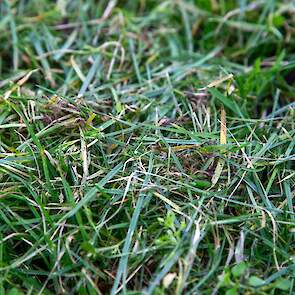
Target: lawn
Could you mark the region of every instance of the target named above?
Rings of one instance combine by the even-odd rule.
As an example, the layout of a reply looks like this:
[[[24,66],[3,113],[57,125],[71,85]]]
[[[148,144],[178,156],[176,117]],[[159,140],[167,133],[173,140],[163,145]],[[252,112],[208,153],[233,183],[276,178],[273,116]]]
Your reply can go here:
[[[295,181],[295,2],[287,0],[99,0],[2,0],[0,7],[0,294],[18,295],[25,294],[213,294],[295,294],[295,214],[293,204]]]

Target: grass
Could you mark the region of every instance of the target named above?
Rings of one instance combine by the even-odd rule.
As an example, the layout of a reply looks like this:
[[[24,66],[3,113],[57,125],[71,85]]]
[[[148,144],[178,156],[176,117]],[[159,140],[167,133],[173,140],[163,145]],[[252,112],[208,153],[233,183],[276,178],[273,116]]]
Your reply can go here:
[[[294,38],[295,6],[291,1],[260,0],[254,1],[181,0],[177,1],[128,0],[93,1],[4,0],[0,4],[0,241],[0,294],[295,294],[294,238],[295,226],[293,201],[295,184],[294,154],[295,146],[294,96],[295,86]]]

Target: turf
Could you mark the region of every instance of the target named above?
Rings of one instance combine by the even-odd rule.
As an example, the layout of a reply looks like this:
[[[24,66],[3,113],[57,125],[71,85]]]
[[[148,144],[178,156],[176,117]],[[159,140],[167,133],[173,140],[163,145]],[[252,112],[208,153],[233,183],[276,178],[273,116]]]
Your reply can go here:
[[[294,94],[295,88],[295,7],[292,1],[259,0],[255,1],[239,0],[154,1],[150,0],[100,1],[5,0],[0,2],[0,280],[0,294],[253,294],[295,294],[294,244],[295,218],[293,202],[295,186],[294,152],[295,148]]]

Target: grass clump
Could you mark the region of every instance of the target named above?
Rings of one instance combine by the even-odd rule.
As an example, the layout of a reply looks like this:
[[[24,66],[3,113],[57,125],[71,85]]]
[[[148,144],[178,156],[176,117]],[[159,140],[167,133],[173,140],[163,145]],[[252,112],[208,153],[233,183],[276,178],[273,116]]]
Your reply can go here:
[[[259,1],[91,1],[7,1],[0,2],[0,157],[0,290],[5,294],[294,294],[294,208],[293,203],[295,179],[294,160],[294,28],[294,5],[288,1],[263,0]]]

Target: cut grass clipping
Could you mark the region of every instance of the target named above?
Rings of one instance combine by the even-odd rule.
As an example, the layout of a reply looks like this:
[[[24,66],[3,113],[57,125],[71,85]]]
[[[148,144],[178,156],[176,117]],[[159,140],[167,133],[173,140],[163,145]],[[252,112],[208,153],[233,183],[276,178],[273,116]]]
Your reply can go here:
[[[253,294],[294,294],[295,258],[294,246],[295,218],[293,202],[295,186],[294,152],[295,146],[294,96],[295,90],[295,45],[294,41],[295,11],[294,2],[287,0],[228,1],[204,0],[153,1],[35,0],[3,0],[0,4],[0,294]]]

